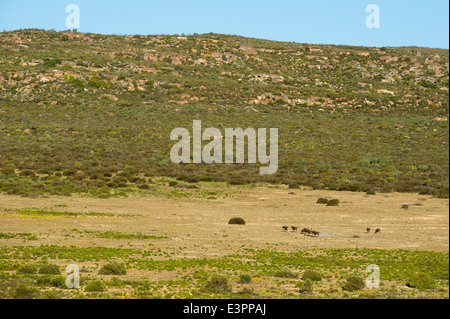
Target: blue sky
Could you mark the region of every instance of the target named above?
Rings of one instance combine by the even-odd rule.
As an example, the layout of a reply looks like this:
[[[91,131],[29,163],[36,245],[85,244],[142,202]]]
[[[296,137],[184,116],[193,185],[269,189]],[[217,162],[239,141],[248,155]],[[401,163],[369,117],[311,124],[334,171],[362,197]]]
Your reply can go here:
[[[408,0],[286,0],[227,0],[223,1],[211,0],[129,0],[125,1],[85,0],[44,0],[40,1],[26,0],[0,0],[0,31],[32,28],[66,30],[66,17],[70,14],[65,12],[66,6],[73,3],[80,7],[80,32],[89,32],[107,34],[175,34],[212,33],[230,34],[272,40],[317,44],[335,44],[369,46],[419,46],[449,49],[449,2],[445,0],[430,0],[426,1]],[[369,14],[365,10],[368,4],[376,4],[380,9],[380,28],[366,28],[366,19]]]

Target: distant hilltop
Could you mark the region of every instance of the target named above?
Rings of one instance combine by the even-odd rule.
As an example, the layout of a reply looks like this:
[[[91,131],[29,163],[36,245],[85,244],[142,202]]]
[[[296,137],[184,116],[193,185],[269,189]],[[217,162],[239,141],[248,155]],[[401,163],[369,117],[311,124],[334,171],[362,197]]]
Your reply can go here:
[[[14,100],[35,102],[41,105],[89,104],[110,101],[118,104],[137,103],[151,104],[160,103],[178,108],[191,105],[219,105],[223,107],[257,108],[261,106],[272,105],[294,111],[299,108],[366,108],[372,110],[392,109],[403,110],[414,108],[441,110],[442,116],[448,113],[449,59],[448,50],[413,47],[378,48],[331,45],[316,45],[270,41],[218,34],[125,36],[70,32],[62,32],[28,29],[0,33],[0,90],[3,100]],[[75,99],[70,98],[78,92],[84,92]],[[49,99],[48,90],[53,93]]]

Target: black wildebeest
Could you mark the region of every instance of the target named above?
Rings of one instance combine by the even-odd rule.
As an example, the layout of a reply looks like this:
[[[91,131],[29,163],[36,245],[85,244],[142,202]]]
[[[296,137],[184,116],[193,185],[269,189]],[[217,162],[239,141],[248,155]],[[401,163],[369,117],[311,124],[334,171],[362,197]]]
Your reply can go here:
[[[311,230],[307,228],[303,228],[301,231],[301,233],[308,234],[312,233],[311,232]]]
[[[296,226],[291,226],[292,231],[296,232],[298,229],[298,227]]]
[[[366,232],[369,233],[370,233],[371,229],[372,228],[367,227],[369,228],[366,228]]]
[[[379,233],[380,231],[381,233],[381,229],[379,228],[378,228],[375,230],[375,234]]]
[[[282,226],[282,228],[285,232],[286,231],[288,230],[288,226]]]

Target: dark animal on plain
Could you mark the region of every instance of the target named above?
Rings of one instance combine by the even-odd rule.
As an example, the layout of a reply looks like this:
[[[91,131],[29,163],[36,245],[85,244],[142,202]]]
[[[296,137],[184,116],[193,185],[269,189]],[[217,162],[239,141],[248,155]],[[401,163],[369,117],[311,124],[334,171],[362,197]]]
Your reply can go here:
[[[282,228],[285,232],[286,231],[288,230],[288,226],[282,226]]]
[[[317,237],[321,234],[317,231],[312,231],[312,235],[314,236],[318,236]]]
[[[299,228],[295,226],[291,226],[292,231],[296,232],[298,229]]]
[[[311,230],[307,228],[303,228],[301,231],[301,233],[303,233],[310,234],[311,232]]]
[[[381,233],[381,229],[379,228],[378,228],[375,230],[375,234],[379,233],[380,231]]]
[[[366,232],[369,233],[371,230],[371,228],[366,228]]]

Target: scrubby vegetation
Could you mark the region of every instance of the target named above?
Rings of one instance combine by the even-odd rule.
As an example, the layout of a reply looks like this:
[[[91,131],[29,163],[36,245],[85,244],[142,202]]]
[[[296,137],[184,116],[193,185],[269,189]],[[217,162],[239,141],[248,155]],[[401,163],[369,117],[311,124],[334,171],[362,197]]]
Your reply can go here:
[[[93,281],[89,281],[86,286],[85,289],[86,292],[103,292],[105,289],[105,285],[102,281],[98,280],[91,280]]]
[[[247,274],[241,274],[239,277],[239,281],[237,282],[242,283],[250,283],[252,282],[252,278],[251,275]]]
[[[102,267],[99,271],[98,274],[101,275],[126,275],[127,271],[125,265],[114,262],[113,263],[109,263],[103,266]]]
[[[321,281],[322,279],[322,277],[320,273],[316,271],[310,270],[308,270],[303,273],[302,278],[304,280],[308,280],[308,279],[312,281]]]
[[[414,273],[408,281],[407,286],[412,288],[423,289],[431,289],[436,287],[436,285],[435,281],[432,277],[425,273]]]
[[[351,292],[360,290],[364,288],[365,287],[365,283],[363,278],[355,276],[350,276],[352,277],[348,277],[346,282],[344,286],[343,287],[344,290]]]
[[[162,252],[151,248],[143,250],[137,249],[96,247],[82,248],[58,246],[26,247],[24,245],[0,249],[0,298],[206,298],[241,297],[240,285],[245,285],[245,291],[252,293],[248,296],[257,295],[261,298],[298,298],[304,296],[311,296],[317,298],[340,298],[344,297],[365,298],[368,290],[375,298],[414,298],[420,296],[448,297],[448,253],[424,252],[401,250],[361,249],[313,249],[296,253],[286,253],[267,250],[244,249],[240,253],[216,258],[173,258],[173,251]],[[35,270],[43,267],[42,260],[47,260],[50,265],[69,263],[77,263],[81,268],[80,289],[67,289],[65,281],[66,277],[55,272],[41,274]],[[382,270],[379,289],[365,289],[365,266],[375,261]],[[129,270],[145,271],[160,275],[171,273],[170,279],[157,279],[153,276],[130,279],[129,275],[123,272],[123,264]],[[99,277],[105,268],[114,270],[106,272],[113,277]],[[104,266],[94,266],[96,261],[105,262]],[[301,280],[298,273],[302,273]]]
[[[227,278],[223,276],[215,275],[213,275],[204,285],[201,290],[202,291],[208,293],[221,293],[228,292],[228,293],[232,291],[232,288]]]
[[[43,266],[39,269],[39,274],[53,274],[58,275],[61,273],[60,268],[56,265],[52,264],[48,264]]]
[[[227,182],[236,186],[264,182],[289,185],[292,189],[304,186],[321,189],[373,192],[414,192],[448,198],[448,50],[421,48],[373,48],[285,43],[213,34],[178,36],[111,36],[88,33],[59,32],[31,29],[0,33],[0,191],[10,194],[31,195],[82,193],[97,197],[125,196],[133,192],[153,192],[154,177],[164,176],[188,183],[182,187],[197,187],[198,182]],[[279,128],[279,170],[272,176],[259,176],[259,164],[172,164],[169,157],[171,130],[177,127],[191,129],[193,120],[202,120],[203,127]],[[173,187],[176,181],[166,181]]]
[[[314,285],[312,280],[308,279],[304,280],[306,281],[299,281],[296,285],[297,288],[299,288],[299,292],[302,293],[312,293],[313,291],[313,287]]]
[[[326,206],[338,206],[339,202],[339,200],[337,199],[330,199],[326,204]]]
[[[328,204],[328,199],[324,198],[319,198],[316,203],[319,204]]]

